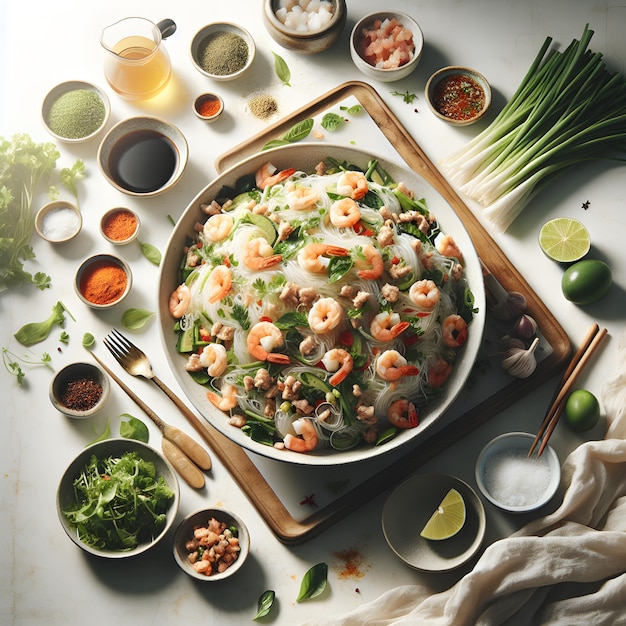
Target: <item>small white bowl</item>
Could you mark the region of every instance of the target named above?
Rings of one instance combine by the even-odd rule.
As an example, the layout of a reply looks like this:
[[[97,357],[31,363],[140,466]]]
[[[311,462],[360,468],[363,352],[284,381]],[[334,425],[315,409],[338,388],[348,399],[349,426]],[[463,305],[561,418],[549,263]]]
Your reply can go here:
[[[475,476],[478,487],[487,500],[502,510],[514,513],[524,513],[536,510],[547,504],[555,494],[560,484],[561,472],[560,462],[553,448],[547,445],[541,457],[537,457],[536,451],[529,459],[527,455],[534,439],[534,435],[521,432],[513,432],[498,436],[488,443],[479,454],[475,468]]]
[[[392,550],[404,563],[417,570],[424,572],[444,572],[456,569],[471,559],[478,551],[483,541],[486,529],[486,518],[484,508],[477,494],[469,485],[457,478],[449,475],[429,474],[417,474],[400,484],[391,494],[384,505],[382,519],[382,526],[385,539]],[[419,535],[432,514],[452,487],[456,489],[463,498],[466,508],[466,520],[459,532],[448,539],[437,541],[429,541]]]
[[[67,201],[53,201],[43,206],[37,213],[35,220],[35,230],[41,238],[51,243],[65,243],[71,240],[78,235],[82,228],[82,214],[76,205]]]
[[[100,170],[107,181],[115,188],[125,194],[137,197],[147,197],[159,195],[173,188],[179,181],[186,167],[188,159],[188,143],[180,129],[170,122],[156,117],[140,116],[125,119],[112,127],[103,139],[99,147],[97,158]],[[171,162],[171,167],[163,168],[166,160]]]
[[[256,48],[254,40],[251,34],[244,28],[236,24],[228,22],[219,22],[206,25],[199,30],[192,39],[190,51],[193,64],[200,73],[217,81],[227,81],[239,78],[249,70],[254,60],[256,52]],[[246,42],[248,49],[248,55],[245,65],[238,70],[234,72],[226,74],[217,74],[207,71],[203,66],[201,59],[202,53],[207,41],[220,33],[232,33],[239,36]]]
[[[168,532],[175,520],[178,510],[180,494],[178,480],[172,467],[166,459],[156,450],[150,446],[137,440],[121,438],[114,438],[95,443],[83,449],[69,465],[61,478],[57,491],[56,501],[58,517],[65,532],[72,542],[89,554],[108,559],[121,559],[136,556],[149,550],[158,544]],[[64,513],[76,500],[76,496],[73,483],[80,473],[82,469],[90,460],[92,455],[101,460],[111,457],[119,457],[128,452],[134,452],[142,459],[154,463],[157,476],[162,476],[174,494],[173,499],[166,513],[165,523],[157,535],[129,550],[109,550],[99,549],[86,544],[79,538],[77,530],[69,521]]]
[[[128,294],[132,286],[132,273],[129,265],[123,260],[113,255],[107,254],[99,254],[88,258],[80,266],[76,274],[74,284],[76,293],[82,302],[92,308],[97,309],[108,309],[120,303]],[[86,295],[89,277],[95,271],[103,266],[114,266],[122,270],[126,276],[126,281],[123,290],[119,293],[111,294],[111,297],[105,302],[98,302],[93,299],[89,299]]]
[[[110,115],[110,105],[109,100],[105,92],[95,85],[89,82],[73,80],[65,82],[58,85],[48,92],[42,104],[41,115],[43,123],[47,131],[57,140],[68,143],[78,143],[88,141],[96,137],[102,130],[108,122]],[[102,102],[102,119],[98,127],[90,133],[82,136],[70,137],[66,136],[60,132],[61,128],[52,128],[50,119],[51,111],[60,98],[68,98],[67,94],[78,90],[87,90],[96,94]],[[87,123],[94,116],[93,109],[88,110],[77,110],[70,112],[73,118],[81,117]]]
[[[249,553],[250,547],[250,538],[248,530],[243,521],[235,514],[226,510],[218,508],[208,508],[195,511],[183,519],[176,530],[173,545],[174,557],[177,563],[186,574],[198,580],[205,582],[218,582],[235,574],[243,565]],[[223,572],[217,572],[207,575],[196,571],[189,561],[186,545],[193,538],[195,526],[207,526],[210,518],[214,518],[218,521],[225,523],[227,527],[236,526],[240,549],[237,559]]]
[[[382,11],[367,15],[356,23],[350,35],[350,53],[355,66],[368,77],[384,82],[391,82],[399,80],[408,76],[416,69],[423,50],[424,42],[423,34],[417,22],[407,14],[395,11]],[[415,49],[409,62],[396,68],[385,69],[376,67],[367,61],[359,52],[363,29],[371,29],[377,20],[395,19],[400,22],[403,26],[412,32]]]
[[[100,232],[104,239],[114,245],[125,245],[135,240],[138,235],[140,227],[140,221],[138,215],[133,211],[125,207],[115,207],[105,212],[100,221]],[[135,226],[131,234],[123,238],[114,238],[110,236],[109,227],[110,220],[119,214],[124,215],[128,214],[128,217],[131,227],[133,223],[129,220],[134,220]]]
[[[200,94],[195,100],[193,107],[194,114],[203,121],[212,122],[218,119],[222,114],[224,110],[224,103],[222,98],[217,94],[210,92]],[[202,107],[209,103],[217,104],[217,111],[211,114],[202,113]]]
[[[441,69],[432,74],[427,83],[425,89],[426,99],[429,107],[436,117],[453,125],[462,126],[473,124],[484,116],[489,108],[491,103],[491,90],[489,82],[482,74],[471,68],[463,66],[448,66]],[[476,109],[474,115],[465,119],[457,119],[443,114],[437,104],[436,90],[441,81],[445,80],[458,75],[467,77],[478,84],[484,93],[484,97],[481,107]]]
[[[274,41],[284,48],[300,54],[314,54],[325,51],[335,43],[342,32],[347,18],[346,0],[331,0],[333,7],[332,17],[327,25],[321,29],[308,31],[297,31],[288,27],[277,17],[276,12],[280,7],[279,0],[263,0],[263,19],[265,27]]]
[[[109,380],[104,371],[94,364],[83,362],[75,362],[65,366],[54,375],[49,388],[49,397],[51,402],[56,409],[69,417],[81,419],[90,417],[102,409],[108,399],[110,388]],[[92,381],[101,388],[99,398],[93,405],[83,409],[68,407],[64,401],[65,391],[68,385],[76,381]]]

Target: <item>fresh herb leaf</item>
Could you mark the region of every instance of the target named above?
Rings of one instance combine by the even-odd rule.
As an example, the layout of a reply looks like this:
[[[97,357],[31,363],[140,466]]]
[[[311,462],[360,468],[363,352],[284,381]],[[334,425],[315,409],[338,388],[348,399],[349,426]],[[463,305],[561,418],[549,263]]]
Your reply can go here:
[[[344,257],[333,257],[330,258],[328,265],[328,283],[334,283],[342,279],[350,270],[353,266],[353,261],[350,256]]]
[[[87,332],[83,334],[82,342],[82,346],[87,349],[88,349],[92,348],[95,344],[95,338],[93,334]]]
[[[240,325],[243,330],[248,330],[250,326],[250,323],[248,311],[246,307],[239,303],[234,303],[232,310],[232,316]]]
[[[50,333],[53,326],[56,324],[62,327],[65,322],[65,306],[59,301],[53,307],[51,315],[45,320],[41,322],[35,322],[29,323],[21,327],[14,336],[18,342],[25,346],[29,346],[42,341],[46,339]]]
[[[402,97],[404,102],[408,104],[411,104],[417,98],[416,94],[412,93],[407,90],[403,93],[396,91],[391,92],[392,95],[396,96],[400,96]]]
[[[149,430],[145,423],[139,419],[128,414],[123,414],[119,416],[122,421],[120,425],[120,435],[124,438],[137,440],[146,443],[149,441]]]
[[[44,352],[39,360],[38,358],[27,356],[20,357],[8,349],[3,347],[2,352],[3,363],[5,368],[10,374],[15,376],[19,386],[23,386],[23,380],[26,375],[22,368],[20,363],[34,365],[43,365],[51,369],[51,358],[49,353]]]
[[[148,260],[155,265],[159,267],[161,260],[161,252],[153,245],[149,243],[145,242],[139,242],[140,248],[142,253],[146,258]]]
[[[363,110],[363,106],[359,104],[356,104],[349,107],[344,105],[340,105],[340,110],[344,111],[349,115],[355,115],[360,114]]]
[[[70,337],[69,335],[66,331],[62,331],[60,334],[59,340],[60,342],[65,344],[66,346],[69,342]]]
[[[78,194],[78,190],[75,182],[87,176],[84,163],[81,159],[78,159],[71,168],[63,168],[60,172],[60,179],[62,184],[71,192],[75,199],[77,207],[80,208]]]
[[[341,126],[347,121],[344,117],[332,112],[327,112],[322,118],[321,122],[321,126],[326,130],[331,132],[337,130]]]
[[[286,86],[290,86],[291,74],[290,70],[286,62],[281,56],[274,52],[272,52],[274,59],[274,68],[277,76]]]
[[[310,133],[314,124],[314,120],[311,118],[307,118],[298,122],[287,131],[281,138],[281,139],[290,143],[299,141],[307,137]]]
[[[289,144],[291,142],[280,139],[276,139],[268,142],[262,146],[261,151],[284,146]]]
[[[326,563],[322,562],[310,568],[305,574],[303,578],[298,596],[296,600],[298,602],[319,596],[325,589],[327,584],[327,579],[328,567]]]
[[[278,320],[275,321],[275,325],[282,330],[287,330],[298,326],[307,328],[309,325],[307,315],[304,313],[296,311],[290,311],[281,316]]]
[[[258,608],[256,616],[252,619],[256,620],[261,618],[267,616],[270,612],[275,600],[275,592],[272,590],[267,590],[259,597],[258,604]]]
[[[155,312],[140,308],[128,308],[122,315],[121,322],[124,327],[130,330],[136,330],[142,328],[155,314]]]
[[[96,436],[96,438],[86,444],[85,447],[86,447],[95,443],[109,439],[111,437],[110,418],[107,418],[106,424],[104,429],[102,433]]]

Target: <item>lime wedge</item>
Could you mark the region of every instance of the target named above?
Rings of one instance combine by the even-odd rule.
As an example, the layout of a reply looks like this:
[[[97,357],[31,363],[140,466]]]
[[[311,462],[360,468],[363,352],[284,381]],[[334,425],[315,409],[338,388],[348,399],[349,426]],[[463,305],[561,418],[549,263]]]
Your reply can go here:
[[[539,244],[543,252],[550,258],[558,262],[574,262],[585,256],[590,248],[590,236],[588,231],[582,223],[572,218],[563,217],[550,220],[543,225],[539,234]]]
[[[422,530],[420,536],[426,539],[433,540],[442,540],[450,538],[459,532],[465,523],[466,515],[466,509],[464,501],[460,493],[454,489],[450,489],[430,518]]]

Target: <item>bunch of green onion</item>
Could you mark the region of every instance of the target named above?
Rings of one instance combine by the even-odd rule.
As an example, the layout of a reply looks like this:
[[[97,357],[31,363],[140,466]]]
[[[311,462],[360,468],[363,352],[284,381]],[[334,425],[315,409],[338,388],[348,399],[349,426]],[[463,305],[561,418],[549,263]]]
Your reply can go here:
[[[442,162],[442,169],[463,193],[484,207],[484,213],[497,229],[505,230],[544,186],[565,170],[586,161],[605,159],[625,160],[621,156],[626,146],[626,81],[621,74],[608,72],[600,54],[589,51],[588,46],[593,33],[587,24],[580,40],[575,40],[562,52],[550,48],[553,39],[547,38],[516,92],[492,123],[463,148]]]

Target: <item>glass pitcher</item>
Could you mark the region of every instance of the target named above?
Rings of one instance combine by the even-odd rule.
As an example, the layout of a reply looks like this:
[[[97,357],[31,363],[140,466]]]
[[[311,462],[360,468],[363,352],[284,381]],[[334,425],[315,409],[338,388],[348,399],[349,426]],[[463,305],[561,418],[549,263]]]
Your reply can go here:
[[[104,62],[104,71],[107,82],[122,97],[129,100],[141,100],[154,97],[165,87],[171,77],[171,64],[169,56],[161,41],[175,32],[176,26],[172,20],[167,19],[155,24],[146,18],[130,17],[121,20],[103,29],[101,36],[101,45],[107,53]]]

